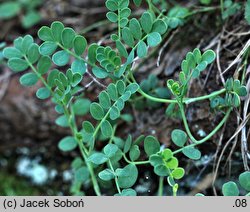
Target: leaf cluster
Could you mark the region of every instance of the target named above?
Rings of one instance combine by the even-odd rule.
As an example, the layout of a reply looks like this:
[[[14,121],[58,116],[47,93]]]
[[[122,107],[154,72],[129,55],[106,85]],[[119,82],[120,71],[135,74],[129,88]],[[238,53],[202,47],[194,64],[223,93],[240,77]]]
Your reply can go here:
[[[23,11],[24,11],[24,15],[21,20],[22,26],[25,28],[29,28],[40,22],[41,18],[41,16],[37,9],[42,3],[42,0],[17,0],[13,1],[4,1],[6,2],[0,4],[0,19],[5,20],[11,19],[12,18],[18,15]]]

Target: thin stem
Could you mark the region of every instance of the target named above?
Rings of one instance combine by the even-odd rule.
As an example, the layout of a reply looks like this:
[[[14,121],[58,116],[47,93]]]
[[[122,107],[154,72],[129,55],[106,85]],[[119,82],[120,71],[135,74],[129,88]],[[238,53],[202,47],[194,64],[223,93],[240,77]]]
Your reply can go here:
[[[95,174],[92,166],[88,160],[87,156],[84,151],[84,147],[82,143],[82,141],[80,141],[79,139],[77,140],[79,145],[80,145],[80,149],[85,162],[88,168],[91,178],[94,190],[97,196],[101,196],[101,194],[99,186],[97,181],[96,176]]]
[[[59,43],[57,41],[57,45],[62,49],[75,58],[82,61],[90,66],[95,67],[96,67],[96,65],[89,62],[76,54],[68,49],[64,48],[64,46],[63,46]],[[86,71],[86,72],[92,80],[100,86],[104,88],[107,87],[101,83],[87,70]]]
[[[50,86],[49,86],[45,80],[41,75],[32,64],[31,62],[30,64],[30,62],[26,56],[24,54],[24,57],[26,61],[31,68],[32,70],[37,76],[41,81],[46,88],[50,91],[51,95],[54,95],[52,90]]]
[[[108,20],[102,20],[100,21],[95,23],[85,28],[78,33],[80,34],[84,34],[89,32],[94,29],[99,27],[102,26],[110,24],[110,21]]]
[[[185,114],[184,108],[182,104],[183,103],[180,103],[178,104],[181,112],[181,114],[183,121],[184,126],[187,133],[191,140],[195,143],[197,143],[197,141],[193,136],[189,128]]]
[[[114,139],[117,127],[117,125],[114,125],[111,137],[110,138],[108,143],[110,143],[108,144],[112,143],[113,139]]]
[[[118,191],[119,194],[121,194],[121,191],[119,185],[117,176],[115,176],[115,181],[116,187]],[[115,171],[110,160],[108,161],[109,163],[109,165],[113,173],[115,173]]]
[[[109,110],[108,110],[106,114],[98,124],[97,127],[96,127],[94,132],[93,135],[94,143],[95,141],[95,136],[96,138],[98,131],[99,133],[99,129],[100,129],[102,124],[108,117],[112,107],[111,106]],[[90,152],[93,150],[94,144],[90,146],[89,151]],[[116,103],[115,101],[114,105]]]
[[[183,99],[183,103],[188,104],[195,102],[204,100],[209,99],[224,93],[226,92],[226,90],[224,87],[223,89],[216,91],[215,91],[210,94],[198,97],[189,98],[185,98]]]
[[[196,143],[194,143],[187,146],[189,147],[194,147],[203,143],[208,140],[215,134],[216,134],[227,120],[232,110],[232,108],[229,108],[224,117],[218,125],[204,138],[200,140],[196,140]],[[176,154],[182,151],[185,147],[184,147],[182,148],[181,148],[173,152],[173,154]],[[183,118],[186,119],[186,117]]]
[[[186,104],[189,104],[195,102],[204,100],[209,99],[224,93],[226,92],[226,89],[224,87],[223,89],[213,92],[210,94],[198,97],[188,98],[184,98],[182,102]],[[178,103],[178,101],[174,99],[166,99],[155,97],[152,96],[146,93],[141,89],[139,89],[138,92],[143,96],[146,98],[156,102],[163,103]],[[130,78],[131,76],[132,81],[138,84],[134,77],[132,73],[130,73]]]
[[[145,161],[131,161],[127,158],[125,154],[123,154],[123,157],[126,162],[130,164],[139,165],[143,165],[148,164],[151,162],[149,160]]]
[[[163,189],[164,181],[164,177],[160,177],[159,180],[159,185],[158,192],[158,196],[163,196]]]
[[[141,89],[138,89],[138,92],[143,96],[146,98],[155,102],[164,103],[177,103],[177,100],[171,99],[166,99],[155,97],[152,96],[146,93]]]
[[[173,196],[177,196],[178,186],[179,188],[178,184],[175,184],[172,188]]]
[[[117,22],[118,26],[117,25],[118,29],[118,35],[120,41],[121,39],[121,27],[120,20],[121,22],[120,12],[121,12],[119,8],[118,11],[118,24]],[[117,6],[120,7],[120,6],[121,5]],[[118,4],[120,4],[119,2]]]
[[[91,178],[94,190],[97,196],[101,196],[101,194],[99,186],[92,166],[88,161],[86,148],[84,147],[83,143],[79,138],[77,135],[78,133],[75,122],[71,122],[72,118],[71,115],[66,106],[64,106],[64,112],[68,120],[69,125],[73,135],[77,142],[81,153],[84,160],[88,168]]]
[[[224,0],[220,0],[220,5],[221,11],[221,15],[223,15],[224,9]]]
[[[153,6],[151,0],[147,0],[147,1],[149,8],[150,11],[153,12]]]
[[[219,7],[206,7],[204,8],[198,9],[193,11],[182,17],[182,18],[186,18],[193,15],[200,13],[212,11],[219,9]]]

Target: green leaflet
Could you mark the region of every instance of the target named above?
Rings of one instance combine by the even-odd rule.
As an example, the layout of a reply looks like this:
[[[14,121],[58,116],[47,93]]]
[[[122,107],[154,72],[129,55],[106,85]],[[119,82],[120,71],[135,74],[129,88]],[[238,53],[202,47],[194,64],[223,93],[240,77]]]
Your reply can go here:
[[[139,41],[137,48],[137,53],[138,57],[143,58],[147,56],[148,47],[147,46],[145,42],[143,41]]]
[[[129,28],[132,34],[135,39],[140,40],[142,37],[142,30],[141,26],[139,22],[136,18],[132,18],[129,23]]]
[[[245,173],[240,174],[239,178],[239,182],[241,186],[242,187],[247,191],[249,192],[250,190],[250,172],[248,171],[243,172]]]
[[[75,171],[75,180],[79,182],[83,182],[88,180],[89,178],[89,171],[87,167],[84,166],[79,168]]]
[[[147,38],[147,42],[148,46],[153,47],[157,46],[161,41],[161,37],[159,33],[157,32],[153,32],[149,34]]]
[[[113,196],[136,196],[137,195],[136,191],[130,188],[128,189],[123,189],[121,193],[122,194],[116,194]]]
[[[186,143],[188,138],[185,132],[181,130],[177,129],[176,129],[172,131],[171,136],[172,139],[175,144],[180,147],[183,147],[185,143]]]
[[[66,27],[62,32],[62,33],[61,37],[63,46],[68,49],[73,47],[73,42],[76,36],[75,31],[71,28]]]
[[[103,151],[104,149],[104,153],[108,158],[112,158],[116,154],[118,150],[118,146],[114,144],[108,144],[104,147]]]
[[[46,56],[42,56],[38,62],[37,67],[37,71],[42,75],[46,73],[47,73],[50,68],[52,64],[52,62],[50,58],[51,57]]]
[[[101,106],[105,109],[109,109],[111,106],[111,101],[109,95],[106,91],[102,91],[99,95],[99,101]]]
[[[96,103],[92,103],[90,107],[90,112],[93,118],[97,120],[101,120],[104,116],[104,111],[102,107],[101,108],[100,104]]]
[[[129,155],[131,161],[136,161],[140,156],[140,150],[138,146],[139,145],[134,145],[130,148]]]
[[[64,66],[69,62],[70,56],[68,52],[64,50],[62,50],[57,52],[53,55],[52,59],[55,64],[59,66]]]
[[[109,121],[105,120],[104,120],[101,126],[101,130],[102,134],[106,137],[111,137],[112,133],[113,130],[111,125]]]
[[[195,147],[187,147],[189,146],[185,147],[182,151],[184,155],[191,159],[195,160],[199,160],[201,156],[201,154],[199,150],[194,148]]]
[[[39,88],[36,93],[36,95],[38,98],[43,100],[49,98],[51,94],[49,90],[47,88],[43,87],[41,88]]]
[[[249,25],[250,23],[250,0],[247,0],[245,4],[245,18]]]
[[[97,165],[99,165],[105,163],[108,159],[108,158],[105,154],[101,153],[95,153],[91,155],[88,159],[89,161]]]
[[[40,45],[39,49],[40,53],[41,54],[45,56],[49,56],[53,54],[56,50],[58,46],[57,45],[57,44],[52,41],[45,41],[44,43]]]
[[[98,174],[99,178],[105,181],[107,181],[111,180],[115,178],[115,174],[111,171],[113,170],[107,169],[106,169],[102,171]]]
[[[157,153],[160,149],[160,144],[159,142],[155,137],[151,136],[147,136],[144,141],[144,148],[147,155],[150,156],[153,154]]]
[[[64,138],[59,142],[58,147],[61,150],[65,152],[74,150],[77,146],[77,141],[73,138],[75,137],[68,136]]]
[[[18,58],[13,58],[8,61],[8,65],[12,70],[16,72],[20,72],[25,70],[27,69],[29,65],[28,64],[25,60]]]
[[[145,33],[149,34],[152,28],[153,24],[153,19],[150,13],[148,12],[144,12],[140,19],[140,23]]]
[[[110,22],[117,23],[119,27],[124,27],[127,25],[128,21],[128,17],[130,16],[131,12],[132,11],[128,8],[129,4],[129,0],[107,0],[106,2],[106,6],[109,11],[106,15],[106,16]]]
[[[132,164],[129,164],[122,169],[118,169],[117,168],[116,173],[118,177],[118,182],[120,187],[123,188],[131,188],[129,187],[133,186],[137,179],[138,175],[138,170],[136,166]]]
[[[8,19],[13,17],[17,15],[21,9],[21,6],[19,2],[7,2],[5,3],[1,3],[0,8],[0,18],[3,19]]]
[[[27,73],[23,75],[20,79],[20,84],[22,84],[24,86],[32,86],[36,84],[38,80],[38,78],[36,74],[31,73]]]
[[[230,181],[230,182],[224,184],[222,188],[222,192],[224,196],[239,196],[239,191],[238,187],[235,182]]]
[[[84,115],[88,113],[90,108],[90,105],[91,103],[89,99],[81,98],[79,99],[78,99],[74,102],[73,107],[74,113],[77,115]]]
[[[62,115],[58,117],[55,121],[56,124],[61,127],[66,127],[64,128],[69,127],[69,123],[67,117],[64,115]]]
[[[75,53],[80,56],[81,55],[83,54],[86,49],[87,45],[87,43],[86,39],[82,36],[79,36],[79,35],[75,37],[73,41],[73,45]]]
[[[127,45],[131,47],[135,46],[134,45],[134,38],[132,33],[130,29],[126,27],[124,29],[123,27],[122,34],[122,38]]]

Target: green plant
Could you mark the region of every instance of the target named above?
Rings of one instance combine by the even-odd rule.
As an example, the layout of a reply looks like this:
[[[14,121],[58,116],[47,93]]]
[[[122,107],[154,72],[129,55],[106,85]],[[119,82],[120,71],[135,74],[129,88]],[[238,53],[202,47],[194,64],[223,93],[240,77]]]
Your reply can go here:
[[[250,1],[248,0],[247,1],[245,7],[245,18],[247,21],[249,25],[250,23]]]
[[[240,192],[239,187],[235,182],[231,181],[228,182],[223,184],[222,188],[222,192],[223,196],[239,196]],[[245,196],[250,196],[250,172],[248,171],[244,171],[246,172],[241,173],[238,179],[240,187],[245,191]],[[198,193],[200,194],[196,194],[196,196],[203,196],[205,195]]]
[[[24,14],[21,21],[23,27],[25,28],[29,28],[41,21],[41,16],[39,12],[36,11],[36,8],[40,6],[42,4],[42,0],[16,0],[14,1],[6,1],[2,3],[0,3],[0,19],[6,20],[17,16],[21,13],[25,13]]]
[[[113,23],[117,23],[117,33],[110,35],[114,45],[104,46],[94,43],[88,46],[86,39],[70,28],[57,21],[48,26],[43,26],[38,32],[38,36],[42,42],[40,45],[36,44],[32,36],[28,35],[15,39],[13,47],[5,48],[3,54],[8,60],[8,66],[15,72],[21,73],[28,69],[32,71],[23,74],[20,78],[20,83],[25,86],[34,86],[39,80],[43,83],[43,87],[39,88],[36,93],[37,98],[44,100],[49,98],[56,104],[55,109],[59,116],[55,121],[58,126],[70,128],[72,135],[64,138],[59,142],[58,147],[63,151],[71,151],[78,147],[81,153],[82,158],[76,158],[72,163],[72,167],[75,177],[71,188],[72,194],[83,194],[82,187],[93,186],[96,195],[102,195],[102,189],[115,183],[116,191],[112,190],[115,195],[125,196],[136,195],[136,191],[132,188],[138,178],[138,166],[143,165],[152,166],[155,174],[159,177],[159,195],[163,194],[164,179],[166,178],[173,195],[177,195],[179,185],[178,181],[185,175],[185,170],[179,166],[178,156],[179,152],[191,160],[200,160],[201,154],[197,146],[211,139],[221,128],[225,124],[233,109],[240,106],[240,96],[245,96],[247,92],[246,87],[237,79],[228,79],[224,88],[207,95],[191,98],[187,97],[190,81],[197,78],[215,59],[216,55],[213,50],[208,50],[203,53],[197,48],[187,54],[181,65],[181,70],[177,80],[169,79],[165,88],[158,88],[157,79],[151,76],[139,85],[134,77],[135,71],[133,64],[137,59],[146,57],[149,50],[160,44],[165,34],[170,30],[184,24],[186,16],[190,15],[189,11],[185,8],[176,7],[170,10],[167,15],[155,9],[151,1],[147,1],[149,5],[149,10],[145,12],[138,18],[132,18],[128,0],[109,0],[105,2],[108,9],[107,18]],[[132,105],[138,98],[157,103],[166,103],[172,106],[168,111],[178,108],[178,115],[183,121],[185,131],[176,128],[171,134],[171,138],[177,149],[173,151],[169,148],[162,149],[157,138],[150,135],[146,136],[142,135],[134,140],[130,134],[124,139],[115,136],[121,120],[129,121],[130,117],[123,113],[123,109],[129,101]],[[185,113],[186,105],[203,100],[210,100],[212,108],[225,114],[221,121],[207,136],[200,140],[194,138],[189,127]],[[83,92],[86,86],[82,85],[82,79],[87,76],[103,90],[99,93],[97,102],[91,102],[87,98],[83,98]],[[76,118],[90,112],[92,119],[83,121],[81,126],[77,125]],[[102,84],[99,79],[109,78],[112,82],[107,86]],[[141,160],[142,155],[146,156],[147,160]],[[137,6],[142,1],[134,1]],[[68,71],[57,70],[62,67]],[[187,143],[190,138],[191,143]]]
[[[231,0],[220,0],[220,4],[222,16],[222,19],[226,19],[231,16],[235,14],[242,9],[246,10],[245,11],[245,18],[248,23],[250,23],[249,12],[250,5],[250,1],[248,0],[247,0],[244,5],[242,2],[235,2]]]

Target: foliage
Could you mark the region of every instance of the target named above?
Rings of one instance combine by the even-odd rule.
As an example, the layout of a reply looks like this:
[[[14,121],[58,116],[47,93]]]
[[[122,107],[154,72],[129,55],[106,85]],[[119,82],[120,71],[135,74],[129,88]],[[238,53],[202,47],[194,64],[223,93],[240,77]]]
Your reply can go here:
[[[0,176],[0,180],[5,182],[0,185],[0,192],[1,196],[10,196],[29,195],[39,195],[40,193],[40,191],[34,186],[30,186],[28,182],[24,179],[20,179],[20,177],[15,176],[10,173],[3,170],[1,170]]]
[[[40,13],[36,11],[37,7],[38,7],[43,3],[42,0],[16,0],[12,1],[5,1],[4,3],[0,3],[0,19],[5,20],[7,20],[17,16],[21,13],[25,13],[24,14],[21,21],[23,27],[25,28],[29,28],[40,22],[41,18],[41,17]]]
[[[134,62],[139,59],[146,58],[150,51],[160,45],[166,33],[184,24],[189,12],[187,8],[175,7],[170,9],[167,13],[158,12],[149,0],[149,10],[145,11],[138,17],[131,17],[131,9],[128,0],[107,0],[105,5],[108,9],[107,16],[108,20],[117,25],[117,33],[111,34],[112,45],[106,46],[95,43],[89,45],[84,37],[57,20],[49,26],[43,26],[38,32],[38,36],[41,41],[39,45],[35,43],[33,37],[29,35],[15,39],[12,47],[5,48],[3,54],[8,61],[9,68],[21,75],[20,82],[23,86],[35,86],[39,80],[44,86],[37,89],[36,94],[37,98],[43,100],[50,99],[55,105],[55,109],[58,114],[55,123],[61,127],[70,128],[72,134],[61,139],[58,144],[59,149],[66,152],[79,148],[82,158],[76,158],[72,163],[72,169],[74,173],[74,179],[71,189],[71,193],[80,195],[84,194],[81,187],[92,186],[97,196],[102,194],[100,189],[115,184],[116,191],[112,190],[114,195],[123,196],[133,196],[137,193],[133,188],[139,177],[139,165],[151,165],[156,175],[161,179],[165,179],[172,190],[173,195],[177,195],[180,180],[185,176],[185,171],[179,164],[177,154],[181,153],[189,159],[194,160],[200,160],[202,153],[197,147],[207,141],[225,124],[233,109],[240,106],[240,97],[247,95],[246,87],[237,79],[228,79],[224,88],[207,95],[191,98],[187,97],[190,81],[198,78],[215,59],[216,55],[212,49],[202,52],[197,48],[187,54],[181,65],[181,70],[177,79],[168,79],[165,87],[160,86],[156,77],[152,75],[145,79],[139,85],[134,76]],[[138,99],[151,103],[169,103],[166,113],[170,114],[178,108],[176,113],[183,121],[185,130],[177,129],[172,131],[171,138],[176,150],[161,147],[160,143],[156,137],[149,135],[142,135],[135,139],[129,134],[126,139],[116,137],[116,130],[122,120],[128,121],[132,119],[122,112],[127,104],[135,105]],[[209,135],[200,140],[195,139],[190,130],[186,119],[185,110],[185,105],[202,100],[210,100],[212,109],[225,113],[224,117]],[[95,101],[88,100],[82,93],[84,90],[83,79],[87,76],[102,89]],[[239,177],[242,188],[249,189],[248,180],[250,174],[244,174]],[[83,116],[87,114],[91,115],[91,120],[84,120],[79,127],[76,122],[77,116]],[[109,85],[103,85],[98,79],[108,79]],[[230,189],[237,190],[235,184],[229,183]],[[141,1],[134,1],[135,5],[140,5]],[[227,185],[223,190],[227,189]]]
[[[250,194],[250,172],[248,171],[244,171],[246,172],[241,173],[238,179],[238,184],[232,181],[229,181],[223,184],[222,188],[222,192],[223,196],[239,196],[240,192],[240,188],[244,190],[245,194],[245,196],[249,196]],[[203,194],[199,194],[197,195],[201,195]]]
[[[249,25],[250,23],[250,0],[247,0],[245,7],[245,18]]]

